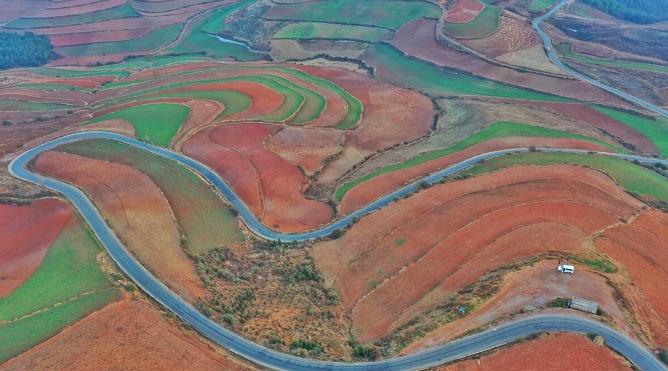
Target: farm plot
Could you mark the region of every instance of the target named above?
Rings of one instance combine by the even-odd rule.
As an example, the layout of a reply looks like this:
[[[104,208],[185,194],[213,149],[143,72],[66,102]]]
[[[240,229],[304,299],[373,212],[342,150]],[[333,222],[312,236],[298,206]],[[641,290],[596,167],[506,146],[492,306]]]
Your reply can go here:
[[[53,18],[21,18],[8,23],[3,27],[13,29],[25,29],[48,28],[78,25],[116,19],[126,18],[141,17],[129,4],[125,4],[109,9],[99,11],[85,14],[80,14],[70,15]]]
[[[530,4],[527,8],[528,11],[532,13],[539,13],[550,8],[555,4],[557,0],[532,0]]]
[[[76,4],[75,6],[67,7],[51,7],[33,14],[25,18],[56,18],[65,16],[80,15],[108,9],[121,6],[127,2],[124,0],[104,0],[100,1],[96,1],[88,4]]]
[[[244,238],[232,213],[217,194],[200,178],[188,170],[170,160],[113,141],[97,140],[90,140],[70,144],[59,147],[59,151],[86,157],[130,166],[149,176],[154,183],[159,187],[169,203],[179,225],[185,237],[184,245],[192,253],[199,254],[207,251],[216,246],[242,241]]]
[[[276,32],[273,37],[279,39],[332,39],[355,40],[370,42],[379,42],[390,38],[394,35],[390,30],[383,29],[336,24],[311,22],[299,22],[289,24],[283,27]]]
[[[458,0],[453,7],[449,10],[446,18],[446,22],[453,23],[466,23],[471,21],[482,12],[486,5],[476,0]]]
[[[193,265],[181,247],[181,236],[177,225],[172,216],[172,210],[160,189],[150,178],[137,170],[128,166],[60,152],[48,152],[39,156],[35,161],[33,166],[36,172],[73,184],[83,190],[95,203],[110,225],[134,255],[168,285],[185,298],[192,301],[205,295],[203,285],[196,273]],[[69,166],[63,167],[63,162]]]
[[[373,26],[394,29],[411,20],[422,17],[439,18],[441,14],[440,10],[435,4],[419,1],[394,1],[390,2],[377,0],[364,1],[348,0],[335,0],[331,1],[315,1],[303,3],[284,3],[275,5],[263,15],[267,19],[324,22]]]
[[[630,68],[655,72],[668,73],[668,66],[634,62],[611,60],[589,57],[573,53],[571,43],[563,43],[555,46],[555,50],[564,56],[578,61],[590,64],[614,67]]]
[[[471,39],[463,40],[462,42],[473,49],[487,56],[494,58],[510,53],[521,51],[536,45],[540,45],[542,56],[546,58],[542,44],[538,35],[529,23],[511,18],[502,16],[500,19],[499,28],[497,32],[487,37],[476,39]]]
[[[0,364],[51,337],[61,331],[69,325],[110,302],[118,299],[120,295],[117,289],[111,288],[111,284],[101,269],[96,257],[103,251],[97,240],[87,228],[81,218],[77,217],[70,220],[49,249],[42,263],[28,281],[0,300],[0,346],[4,350],[0,354]]]
[[[177,104],[165,103],[158,103],[156,104],[149,104],[127,108],[95,119],[89,122],[89,124],[104,121],[122,119],[130,122],[135,126],[137,138],[159,146],[167,147],[182,125],[190,113],[190,109],[186,106]]]
[[[303,130],[296,128],[288,127],[274,134],[266,144],[267,149],[275,152],[285,159],[298,166],[301,166],[307,173],[312,174],[323,166],[325,159],[342,151],[342,145],[345,133],[342,131],[326,128],[315,128],[308,130]]]
[[[549,251],[579,252],[587,238],[598,230],[617,223],[620,218],[628,218],[641,209],[643,204],[624,192],[611,178],[595,170],[562,165],[547,167],[518,167],[472,179],[436,186],[407,199],[398,202],[363,219],[340,239],[317,245],[312,252],[328,283],[333,284],[341,294],[342,305],[351,311],[354,336],[363,342],[381,338],[434,307],[490,271],[514,262]]]
[[[662,156],[668,156],[668,119],[661,117],[642,117],[642,116],[622,111],[599,106],[591,106],[591,107],[615,120],[623,123],[643,134],[647,138],[652,141]]]
[[[51,103],[41,102],[37,102],[15,99],[6,99],[0,98],[0,111],[6,112],[19,111],[29,111],[36,112],[43,111],[62,110],[67,109],[73,107],[65,104]]]
[[[40,266],[49,248],[53,243],[72,217],[72,209],[61,201],[54,199],[45,199],[34,202],[31,206],[17,206],[0,204],[0,233],[3,237],[3,243],[0,247],[0,299],[6,296],[24,283]]]
[[[444,31],[455,37],[465,39],[480,38],[488,36],[496,32],[499,27],[500,15],[503,10],[501,7],[491,4],[491,1],[482,1],[486,4],[483,10],[469,22],[463,23],[459,22],[455,23],[450,21],[445,23]]]

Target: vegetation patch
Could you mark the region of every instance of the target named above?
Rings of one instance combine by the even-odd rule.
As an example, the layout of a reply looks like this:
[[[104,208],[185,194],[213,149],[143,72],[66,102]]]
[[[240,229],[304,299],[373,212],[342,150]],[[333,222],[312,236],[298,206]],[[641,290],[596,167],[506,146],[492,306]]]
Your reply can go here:
[[[622,111],[603,107],[601,106],[591,105],[591,107],[639,131],[655,144],[661,155],[665,157],[668,156],[668,119],[662,117],[648,118]]]
[[[126,18],[137,18],[141,16],[133,7],[126,3],[117,7],[90,13],[50,18],[21,18],[8,23],[4,27],[14,29],[51,28],[92,23],[108,20]]]
[[[616,152],[624,152],[624,151],[599,140],[582,135],[569,133],[556,130],[509,122],[497,122],[463,140],[452,147],[425,153],[414,157],[404,162],[384,167],[354,181],[344,184],[336,190],[335,194],[336,200],[341,200],[346,193],[355,186],[381,175],[395,171],[411,167],[445,156],[461,151],[472,146],[492,139],[504,137],[529,137],[562,138],[583,140],[603,145]]]
[[[643,196],[648,196],[655,199],[668,202],[668,180],[656,173],[628,161],[599,155],[581,155],[562,153],[544,153],[536,152],[504,156],[486,161],[462,173],[463,176],[473,176],[491,172],[512,166],[523,165],[530,165],[571,164],[590,167],[601,171],[611,176],[626,190]]]
[[[178,104],[164,103],[157,103],[131,107],[108,114],[88,122],[90,124],[97,122],[116,119],[122,119],[130,122],[135,126],[137,138],[152,144],[163,147],[167,147],[190,113],[190,109],[186,106]]]
[[[642,24],[656,23],[668,20],[668,8],[664,2],[660,1],[634,0],[582,0],[583,3],[590,5],[597,9],[620,19]]]
[[[482,38],[492,34],[498,30],[500,22],[500,15],[503,10],[501,7],[491,4],[490,1],[481,1],[486,4],[486,5],[482,12],[469,22],[465,23],[458,23],[446,22],[444,30],[451,35],[458,38]]]
[[[614,264],[607,260],[601,257],[588,258],[584,258],[576,256],[570,256],[570,260],[574,261],[578,263],[582,264],[599,271],[606,273],[616,273],[617,269]]]
[[[668,67],[666,66],[656,65],[644,63],[630,62],[610,60],[588,57],[576,54],[572,52],[572,43],[564,43],[556,45],[557,52],[558,52],[566,57],[582,62],[590,64],[614,67],[628,68],[657,72],[668,73]]]
[[[0,33],[0,70],[21,67],[35,67],[43,65],[56,58],[52,43],[48,37],[44,35],[37,35],[31,32],[26,32],[21,35],[17,33]]]
[[[340,39],[357,40],[371,42],[377,42],[391,38],[393,34],[391,31],[383,29],[345,25],[327,23],[307,22],[298,22],[289,24],[281,28],[274,34],[274,38],[283,39]]]
[[[246,95],[242,93],[234,91],[216,90],[209,90],[205,91],[195,91],[171,93],[166,93],[134,100],[132,102],[157,99],[170,98],[190,98],[216,101],[222,103],[224,106],[224,110],[217,118],[227,117],[244,111],[252,105],[252,100]]]
[[[97,55],[101,56],[124,53],[131,51],[151,51],[160,47],[178,38],[181,31],[182,24],[173,25],[154,30],[145,35],[135,39],[113,42],[109,42],[68,46],[58,48],[58,52],[64,56],[73,57],[92,55]]]
[[[21,100],[7,99],[0,99],[0,111],[43,111],[60,110],[72,108],[72,106],[63,104],[50,103],[34,102],[25,101]]]
[[[555,4],[557,0],[532,0],[528,8],[526,9],[530,12],[535,13],[539,13],[551,7]]]

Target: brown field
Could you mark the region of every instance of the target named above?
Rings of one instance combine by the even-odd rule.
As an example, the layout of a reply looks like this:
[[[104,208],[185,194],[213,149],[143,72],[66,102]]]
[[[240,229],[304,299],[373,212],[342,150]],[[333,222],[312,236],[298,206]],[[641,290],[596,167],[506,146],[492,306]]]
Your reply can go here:
[[[191,331],[186,332],[172,321],[168,320],[154,307],[139,301],[131,300],[124,300],[110,305],[92,314],[45,342],[6,363],[0,369],[7,371],[16,370],[41,370],[65,368],[69,370],[128,370],[132,369],[153,370],[181,370],[190,369],[232,371],[250,371],[256,369],[219,348],[215,348],[201,340]]]
[[[50,2],[44,1],[6,0],[2,0],[2,12],[0,12],[0,22],[8,22],[18,18],[26,17],[32,14],[39,12],[50,5]]]
[[[476,57],[449,49],[435,39],[436,22],[425,19],[417,19],[406,24],[399,29],[391,44],[406,53],[440,65],[456,68],[484,78],[538,91],[582,100],[626,106],[629,105],[604,91],[585,82],[541,75],[532,73],[523,73],[507,68],[494,65]],[[422,42],[414,42],[418,39]]]
[[[122,5],[126,3],[126,0],[105,0],[103,1],[97,1],[84,4],[75,4],[76,6],[67,7],[49,8],[31,15],[26,18],[52,18],[75,15],[80,15],[97,11],[108,9]]]
[[[381,175],[354,187],[346,193],[340,204],[339,211],[343,214],[348,214],[378,198],[397,189],[413,180],[462,161],[479,154],[504,149],[525,148],[531,145],[538,147],[572,148],[599,151],[608,151],[608,149],[600,145],[590,142],[571,139],[522,137],[509,137],[492,139],[470,147],[464,150],[411,167]]]
[[[128,40],[138,38],[147,34],[154,29],[148,28],[136,28],[138,29],[122,30],[114,30],[93,32],[83,33],[69,34],[51,35],[50,38],[54,46],[58,47],[74,45],[89,44],[108,42],[115,42]]]
[[[266,145],[268,149],[276,153],[293,164],[302,166],[310,175],[322,167],[324,159],[330,156],[334,155],[342,150],[342,144],[345,132],[337,130],[325,128],[314,128],[306,130],[301,128],[287,127],[273,135]]]
[[[576,368],[580,371],[596,371],[600,370],[619,371],[628,371],[630,368],[626,361],[622,359],[607,347],[597,346],[582,335],[576,334],[555,334],[519,344],[502,349],[478,359],[474,359],[456,363],[440,368],[436,371],[480,371],[507,370],[526,371],[531,370],[556,371]]]
[[[94,89],[99,88],[100,84],[111,82],[116,78],[113,76],[101,76],[99,77],[73,78],[48,78],[31,80],[30,83],[41,84],[59,84],[88,89]]]
[[[56,199],[43,199],[34,202],[31,206],[16,206],[4,204],[0,204],[0,235],[3,241],[0,245],[0,298],[5,297],[29,278],[41,264],[48,250],[63,229],[72,218],[72,209],[68,204]]]
[[[49,152],[38,156],[33,165],[37,172],[74,184],[85,192],[95,203],[131,252],[160,278],[184,297],[193,300],[205,294],[202,283],[197,276],[193,265],[180,247],[180,234],[171,209],[160,189],[147,176],[128,166],[57,152]],[[63,167],[63,162],[69,166]]]
[[[520,51],[535,45],[541,44],[540,38],[530,25],[529,23],[503,16],[500,19],[499,28],[497,32],[487,37],[479,39],[469,39],[461,40],[464,44],[482,54],[492,58],[496,58],[505,54]]]
[[[364,218],[340,239],[315,246],[313,254],[326,279],[340,291],[343,306],[352,312],[353,334],[362,342],[377,339],[398,328],[470,284],[489,271],[524,258],[548,251],[580,251],[589,236],[634,214],[642,205],[618,187],[612,179],[597,171],[564,165],[538,168],[519,167],[467,180],[434,187]]]
[[[77,25],[36,29],[32,30],[36,33],[48,35],[69,34],[96,32],[111,30],[125,30],[141,28],[151,28],[156,29],[182,22],[191,14],[181,14],[181,15],[135,18],[128,18],[109,20],[92,23]]]
[[[455,4],[449,11],[446,17],[446,21],[452,23],[466,23],[472,20],[485,8],[485,4],[479,2],[475,0],[458,0]]]

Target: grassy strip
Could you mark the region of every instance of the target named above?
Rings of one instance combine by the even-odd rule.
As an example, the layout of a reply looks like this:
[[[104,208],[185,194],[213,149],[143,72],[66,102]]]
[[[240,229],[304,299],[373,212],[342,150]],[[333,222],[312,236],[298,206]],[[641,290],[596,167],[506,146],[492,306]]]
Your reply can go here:
[[[45,67],[35,68],[28,70],[32,73],[44,76],[51,77],[78,78],[108,76],[114,76],[118,78],[123,78],[129,76],[131,72],[123,70],[100,69],[82,70],[74,70],[61,68]]]
[[[73,323],[84,318],[90,313],[100,309],[107,304],[120,298],[120,292],[116,289],[107,289],[85,295],[40,313],[0,326],[0,360],[0,364],[22,353],[36,345],[50,338],[66,328]]]
[[[482,12],[469,22],[465,23],[456,23],[446,22],[444,29],[448,34],[458,38],[480,38],[488,36],[492,34],[498,30],[500,22],[500,15],[503,10],[500,6],[488,4],[485,0],[486,5]]]
[[[582,135],[569,133],[560,131],[511,122],[496,122],[484,129],[479,131],[463,140],[451,147],[425,153],[416,156],[404,162],[387,166],[373,172],[365,176],[343,185],[336,190],[335,198],[340,201],[349,190],[358,185],[381,175],[419,165],[432,160],[458,152],[480,143],[493,139],[505,137],[533,137],[574,139],[588,141],[602,145],[610,149],[614,152],[626,152],[621,149],[617,148],[599,140]]]
[[[189,34],[178,44],[168,49],[166,52],[179,54],[188,53],[199,53],[203,52],[210,56],[217,58],[233,58],[238,61],[251,61],[258,60],[263,58],[263,54],[254,52],[243,46],[230,43],[225,43],[210,36],[217,34],[221,29],[226,18],[233,13],[250,5],[251,5],[259,0],[246,0],[220,9],[212,12],[209,17],[197,20],[191,27]]]
[[[661,155],[665,157],[668,156],[668,119],[662,117],[658,117],[655,119],[646,118],[626,112],[594,105],[591,105],[591,107],[637,130],[644,135],[655,144]]]
[[[328,1],[304,2],[291,4],[285,3],[279,4],[263,15],[267,18],[274,19],[295,20],[321,22],[328,22],[386,27],[396,29],[405,23],[417,18],[425,17],[434,18],[440,18],[441,10],[435,5],[427,2],[417,1],[398,1],[370,0],[365,1],[353,0],[330,0]]]
[[[93,23],[108,20],[126,18],[137,18],[142,16],[137,12],[127,3],[116,7],[100,11],[83,14],[49,18],[21,18],[8,23],[3,27],[17,29],[50,28],[76,25]]]
[[[657,72],[668,73],[668,67],[664,66],[643,63],[618,61],[587,57],[573,53],[571,43],[564,43],[556,46],[557,52],[568,58],[570,58],[582,62],[590,64],[607,66],[629,68]]]
[[[388,71],[383,77],[398,85],[414,88],[433,95],[463,95],[492,96],[505,98],[546,101],[574,101],[570,99],[522,89],[451,71],[420,60],[404,56],[401,52],[386,44],[375,44],[366,54],[372,58],[367,59],[367,63]]]
[[[23,84],[11,86],[4,89],[20,89],[25,88],[39,90],[48,90],[69,91],[76,91],[91,92],[91,90],[84,88],[70,85],[60,84],[42,84],[26,83],[28,84]]]
[[[20,100],[10,99],[0,99],[0,111],[42,111],[61,110],[71,108],[73,107],[71,105],[51,103],[33,102]]]
[[[614,273],[618,270],[612,263],[605,259],[600,257],[595,259],[582,258],[575,256],[570,256],[570,260],[574,261],[592,268],[605,273]]]
[[[111,162],[127,165],[137,169],[151,178],[160,188],[165,195],[186,238],[184,242],[187,249],[191,252],[197,254],[205,253],[216,246],[245,240],[234,215],[211,187],[195,174],[184,167],[170,160],[114,141],[95,139],[81,142],[76,142],[60,147],[60,151]]]
[[[539,13],[551,7],[555,4],[557,0],[532,0],[528,8],[526,9],[530,12],[535,13]]]
[[[167,93],[149,97],[145,97],[142,99],[133,100],[132,102],[138,101],[168,98],[186,98],[203,99],[215,101],[222,103],[224,106],[224,111],[216,119],[233,115],[241,112],[250,107],[253,101],[247,96],[241,93],[233,91],[214,90],[216,91],[197,91],[173,93]]]
[[[101,56],[139,51],[151,51],[179,37],[182,25],[180,24],[173,25],[154,30],[147,34],[138,38],[129,40],[114,42],[108,42],[68,46],[58,48],[58,53],[68,57],[75,57],[93,55]]]
[[[164,103],[157,103],[131,107],[105,115],[90,121],[87,124],[108,120],[119,119],[127,120],[135,126],[137,138],[147,142],[158,146],[167,147],[182,125],[188,117],[190,113],[189,107],[180,104]]]
[[[329,23],[305,22],[287,24],[276,32],[273,37],[279,39],[339,39],[358,40],[370,42],[377,42],[391,38],[393,33],[389,30],[348,25],[333,24]]]
[[[49,250],[42,264],[27,281],[11,293],[0,300],[0,322],[12,320],[68,300],[83,293],[99,289],[110,287],[110,283],[98,264],[96,257],[102,250],[97,240],[84,224],[81,219],[78,223],[72,222],[63,230]]]
[[[527,153],[523,154],[510,155],[490,160],[475,166],[463,173],[463,175],[478,175],[517,165],[538,165],[561,164],[567,163],[590,167],[606,173],[612,177],[626,190],[645,196],[650,196],[659,200],[668,201],[668,180],[651,171],[627,161],[604,156],[590,155],[580,155],[561,153]]]

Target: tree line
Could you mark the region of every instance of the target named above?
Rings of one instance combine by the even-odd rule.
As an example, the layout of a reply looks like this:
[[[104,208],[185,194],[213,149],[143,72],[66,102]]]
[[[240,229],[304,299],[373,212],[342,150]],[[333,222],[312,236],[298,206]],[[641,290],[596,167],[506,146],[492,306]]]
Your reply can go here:
[[[598,9],[619,19],[641,24],[647,24],[660,22],[668,20],[668,1],[664,0],[582,0],[582,2],[590,5]]]
[[[31,32],[26,32],[22,34],[14,33],[0,33],[0,70],[19,67],[37,67],[45,64],[57,57],[50,39],[44,35],[37,35]]]

